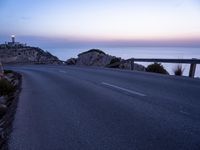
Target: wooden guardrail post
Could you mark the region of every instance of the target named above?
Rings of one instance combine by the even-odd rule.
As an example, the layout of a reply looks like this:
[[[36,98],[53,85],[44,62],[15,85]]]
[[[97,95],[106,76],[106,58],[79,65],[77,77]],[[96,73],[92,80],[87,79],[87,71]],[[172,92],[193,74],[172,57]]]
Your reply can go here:
[[[4,77],[4,71],[2,63],[0,61],[0,79]]]
[[[134,70],[134,59],[131,59],[131,70]]]
[[[191,63],[189,73],[189,77],[194,78],[196,69],[196,64],[195,63]],[[193,59],[194,59],[194,58],[193,57]]]

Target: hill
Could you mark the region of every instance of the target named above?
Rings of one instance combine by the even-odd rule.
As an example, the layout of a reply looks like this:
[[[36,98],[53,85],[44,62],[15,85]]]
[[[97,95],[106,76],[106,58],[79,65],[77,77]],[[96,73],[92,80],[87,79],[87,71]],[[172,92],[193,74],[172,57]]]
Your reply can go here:
[[[0,59],[2,62],[3,63],[31,63],[48,64],[56,64],[60,63],[60,60],[55,56],[54,56],[50,53],[39,48],[35,47],[23,47],[19,48],[17,47],[14,47],[10,48],[0,48]]]

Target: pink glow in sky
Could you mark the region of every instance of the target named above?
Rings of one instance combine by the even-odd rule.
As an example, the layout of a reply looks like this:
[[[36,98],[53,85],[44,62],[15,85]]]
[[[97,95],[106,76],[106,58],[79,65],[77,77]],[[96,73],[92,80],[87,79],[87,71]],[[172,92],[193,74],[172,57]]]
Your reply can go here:
[[[1,20],[0,24],[1,28],[0,33],[0,40],[6,36],[14,34],[20,37],[38,37],[60,39],[68,41],[87,42],[103,42],[116,41],[127,42],[136,41],[143,42],[147,41],[162,42],[185,42],[198,44],[200,41],[200,0],[135,0],[103,0],[99,1],[89,0],[41,0],[1,0],[0,5],[0,16]]]

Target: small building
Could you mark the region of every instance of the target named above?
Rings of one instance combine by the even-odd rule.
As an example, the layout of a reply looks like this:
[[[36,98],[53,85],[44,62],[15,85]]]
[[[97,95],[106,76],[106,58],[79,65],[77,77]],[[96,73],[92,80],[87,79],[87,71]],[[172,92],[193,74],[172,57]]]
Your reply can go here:
[[[11,38],[11,42],[7,42],[9,43],[5,42],[5,44],[1,44],[0,47],[1,48],[16,48],[21,47],[19,48],[24,47],[26,47],[26,44],[21,44],[23,43],[17,42],[15,40],[15,35],[12,35]]]
[[[8,42],[8,46],[14,47],[22,45],[18,42],[15,42],[15,35],[11,35],[11,42]]]

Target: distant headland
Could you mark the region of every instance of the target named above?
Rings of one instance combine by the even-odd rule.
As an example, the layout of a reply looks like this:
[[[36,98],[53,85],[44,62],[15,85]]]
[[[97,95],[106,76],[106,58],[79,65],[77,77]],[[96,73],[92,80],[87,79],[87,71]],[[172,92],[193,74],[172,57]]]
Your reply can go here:
[[[78,58],[72,58],[64,62],[60,60],[55,56],[48,52],[41,49],[37,47],[32,47],[22,43],[18,42],[16,42],[16,38],[14,34],[11,37],[11,41],[0,45],[0,61],[5,64],[57,64],[73,65],[80,66],[91,66],[106,67],[111,68],[130,69],[131,65],[129,61],[126,61],[118,57],[112,56],[108,54],[107,54],[101,50],[97,49],[92,49],[79,54],[78,53]],[[135,69],[137,70],[144,71],[145,67],[141,65],[135,64]]]
[[[18,42],[15,41],[15,35],[11,35],[11,42],[5,42],[5,44],[0,44],[0,47],[1,49],[6,48],[4,49],[9,48],[22,48],[27,47],[26,44],[25,44]]]
[[[19,43],[21,42],[16,42],[16,38],[15,35],[12,35],[11,38],[11,42],[5,42],[4,44],[0,44],[0,61],[3,63],[15,63],[30,64],[60,64],[61,62],[57,57],[52,55],[52,54],[37,47],[27,46],[27,44]]]

